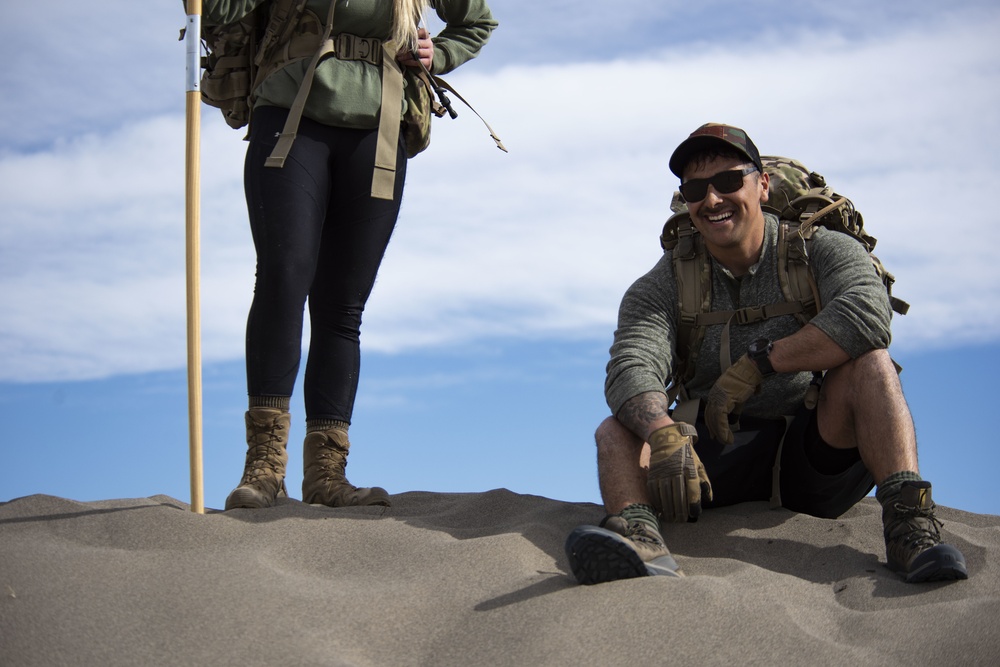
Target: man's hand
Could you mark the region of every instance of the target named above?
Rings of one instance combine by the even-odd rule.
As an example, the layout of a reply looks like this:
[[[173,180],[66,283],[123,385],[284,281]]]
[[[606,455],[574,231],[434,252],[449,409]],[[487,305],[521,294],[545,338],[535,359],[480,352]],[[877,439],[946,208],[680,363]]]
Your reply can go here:
[[[396,59],[401,65],[417,67],[422,63],[427,70],[431,71],[434,53],[434,47],[433,42],[428,32],[425,28],[419,28],[416,52],[408,50],[398,53]]]
[[[734,438],[729,423],[729,415],[735,411],[738,415],[747,399],[758,391],[763,378],[757,366],[747,355],[743,355],[725,372],[721,375],[709,392],[705,412],[705,421],[712,438],[724,444],[733,444]]]
[[[697,440],[697,431],[693,426],[679,421],[654,431],[648,439],[651,450],[649,471],[647,478],[647,488],[653,504],[661,513],[664,521],[673,522],[696,521],[702,510],[702,497],[712,500],[712,488],[704,467],[697,455],[693,446]]]

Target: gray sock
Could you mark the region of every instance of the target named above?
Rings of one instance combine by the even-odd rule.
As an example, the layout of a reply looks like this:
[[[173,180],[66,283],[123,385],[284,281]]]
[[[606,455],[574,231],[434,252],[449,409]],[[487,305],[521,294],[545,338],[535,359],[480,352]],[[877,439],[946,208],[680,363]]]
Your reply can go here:
[[[911,481],[922,481],[920,475],[911,471],[899,471],[888,476],[878,487],[876,491],[876,498],[880,504],[885,505],[886,501],[898,495],[904,482]]]
[[[638,521],[643,523],[649,527],[656,535],[662,537],[660,530],[660,525],[656,515],[655,509],[649,505],[636,503],[628,506],[621,511],[620,515],[628,522]]]
[[[273,408],[288,412],[290,408],[290,397],[280,396],[250,396],[248,401],[250,409],[257,408]]]

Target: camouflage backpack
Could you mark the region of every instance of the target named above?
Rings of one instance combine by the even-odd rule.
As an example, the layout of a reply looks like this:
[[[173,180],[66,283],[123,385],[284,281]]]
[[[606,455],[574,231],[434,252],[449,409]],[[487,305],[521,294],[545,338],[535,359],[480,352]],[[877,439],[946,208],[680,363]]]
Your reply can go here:
[[[798,161],[784,157],[762,156],[763,168],[770,178],[769,200],[762,208],[778,216],[778,275],[785,301],[768,305],[746,307],[733,311],[711,311],[712,295],[711,264],[701,236],[694,227],[680,193],[674,192],[671,208],[674,213],[665,223],[660,240],[663,250],[673,250],[673,266],[678,288],[680,319],[677,348],[679,360],[667,394],[672,403],[683,392],[683,385],[693,377],[706,326],[724,324],[720,348],[720,366],[724,370],[732,364],[729,346],[729,328],[732,323],[746,324],[784,315],[794,315],[804,326],[822,307],[819,292],[809,267],[808,242],[819,226],[849,235],[863,245],[871,258],[875,269],[886,289],[893,311],[905,315],[910,305],[892,295],[893,276],[872,252],[877,240],[864,229],[862,216],[849,199],[836,193],[828,186],[823,176],[808,169]],[[816,400],[816,383],[807,397],[807,405]]]
[[[274,59],[276,47],[288,43],[306,4],[306,0],[275,0],[269,3],[262,3],[245,16],[231,23],[219,24],[202,21],[200,37],[204,54],[201,61],[202,73],[200,85],[202,102],[220,109],[227,124],[235,130],[248,125],[254,101],[254,92],[264,78],[293,60],[308,57],[311,53],[302,53],[293,58]]]

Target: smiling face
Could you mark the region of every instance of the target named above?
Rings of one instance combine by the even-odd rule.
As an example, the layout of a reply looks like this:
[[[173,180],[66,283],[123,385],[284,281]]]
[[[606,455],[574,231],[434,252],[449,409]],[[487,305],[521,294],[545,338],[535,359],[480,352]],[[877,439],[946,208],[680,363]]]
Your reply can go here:
[[[712,185],[708,185],[706,197],[700,201],[687,203],[691,219],[695,227],[701,234],[713,256],[739,276],[759,259],[764,233],[764,218],[761,204],[767,201],[769,181],[768,174],[755,171],[744,176],[742,186],[733,193],[721,193]],[[695,157],[684,168],[684,181],[709,178],[723,171],[736,170],[752,165],[744,158],[733,156],[708,156],[703,158]]]

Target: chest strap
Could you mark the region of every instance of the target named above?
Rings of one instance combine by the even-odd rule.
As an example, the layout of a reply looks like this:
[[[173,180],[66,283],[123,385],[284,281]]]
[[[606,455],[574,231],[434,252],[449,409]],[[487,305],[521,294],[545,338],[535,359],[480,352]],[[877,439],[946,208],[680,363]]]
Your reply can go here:
[[[725,372],[732,364],[730,337],[730,327],[734,323],[741,325],[749,324],[784,315],[793,315],[804,311],[804,304],[800,301],[791,302],[787,301],[763,306],[745,307],[737,310],[721,311],[715,311],[695,314],[692,320],[694,325],[698,327],[724,324],[720,341],[720,371]]]

